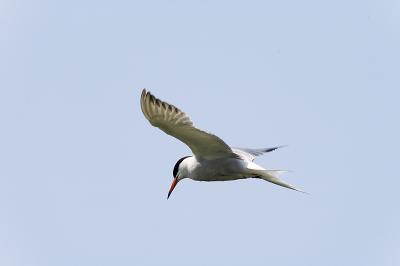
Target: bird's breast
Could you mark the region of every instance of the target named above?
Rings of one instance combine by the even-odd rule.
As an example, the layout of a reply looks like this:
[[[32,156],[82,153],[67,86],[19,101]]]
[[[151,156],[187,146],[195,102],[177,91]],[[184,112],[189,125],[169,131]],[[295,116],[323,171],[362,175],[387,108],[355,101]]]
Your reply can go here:
[[[238,179],[245,178],[243,173],[244,165],[245,163],[241,160],[236,159],[232,158],[223,158],[225,159],[206,160],[200,161],[192,167],[189,178],[200,181],[217,181],[234,180]]]

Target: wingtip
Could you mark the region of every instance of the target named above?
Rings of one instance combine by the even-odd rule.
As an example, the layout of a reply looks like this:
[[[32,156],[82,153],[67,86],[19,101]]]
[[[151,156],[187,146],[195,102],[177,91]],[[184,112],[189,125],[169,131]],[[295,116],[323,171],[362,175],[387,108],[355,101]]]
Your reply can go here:
[[[275,150],[288,147],[288,145],[279,145],[281,146],[277,146],[269,149],[269,151],[267,148],[266,152],[275,151]]]
[[[149,91],[145,88],[144,87],[141,94],[140,103],[142,112],[146,118],[147,119],[149,119],[148,109],[147,104],[148,106],[148,99]]]
[[[307,195],[311,195],[311,194],[305,191],[300,190],[296,188],[291,188],[296,191]]]

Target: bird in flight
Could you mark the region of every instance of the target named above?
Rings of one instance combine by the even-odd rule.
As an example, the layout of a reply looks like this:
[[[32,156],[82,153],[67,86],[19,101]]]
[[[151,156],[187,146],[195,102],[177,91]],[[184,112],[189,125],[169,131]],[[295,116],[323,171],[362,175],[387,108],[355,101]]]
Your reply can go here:
[[[141,109],[144,115],[151,125],[157,127],[166,133],[178,139],[187,145],[192,150],[193,156],[186,156],[178,160],[173,169],[173,180],[166,199],[168,199],[179,181],[186,178],[198,181],[224,181],[251,178],[255,178],[262,179],[283,187],[302,192],[279,178],[279,177],[285,170],[268,170],[254,163],[254,159],[261,154],[276,150],[282,146],[261,149],[235,148],[229,146],[221,139],[217,136],[199,129],[195,127],[190,119],[183,111],[172,105],[157,98],[144,88],[141,95]]]

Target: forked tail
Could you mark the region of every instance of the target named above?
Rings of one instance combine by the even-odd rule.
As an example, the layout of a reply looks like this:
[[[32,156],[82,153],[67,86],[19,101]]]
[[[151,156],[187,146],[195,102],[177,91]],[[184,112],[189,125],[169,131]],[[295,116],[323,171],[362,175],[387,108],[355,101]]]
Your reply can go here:
[[[282,170],[256,170],[255,173],[257,176],[258,177],[265,180],[280,186],[284,187],[297,191],[304,193],[307,193],[303,191],[302,191],[287,183],[279,178],[282,173],[286,172],[288,171]]]

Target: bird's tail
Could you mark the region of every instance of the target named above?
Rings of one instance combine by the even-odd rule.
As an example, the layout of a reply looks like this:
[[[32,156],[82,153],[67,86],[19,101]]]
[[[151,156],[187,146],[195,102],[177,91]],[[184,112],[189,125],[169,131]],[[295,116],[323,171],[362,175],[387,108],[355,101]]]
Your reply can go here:
[[[280,179],[280,175],[288,171],[284,170],[255,170],[253,173],[257,175],[257,177],[262,179],[280,186],[284,187],[297,191],[304,193],[307,193],[303,191],[302,191],[291,185]]]

